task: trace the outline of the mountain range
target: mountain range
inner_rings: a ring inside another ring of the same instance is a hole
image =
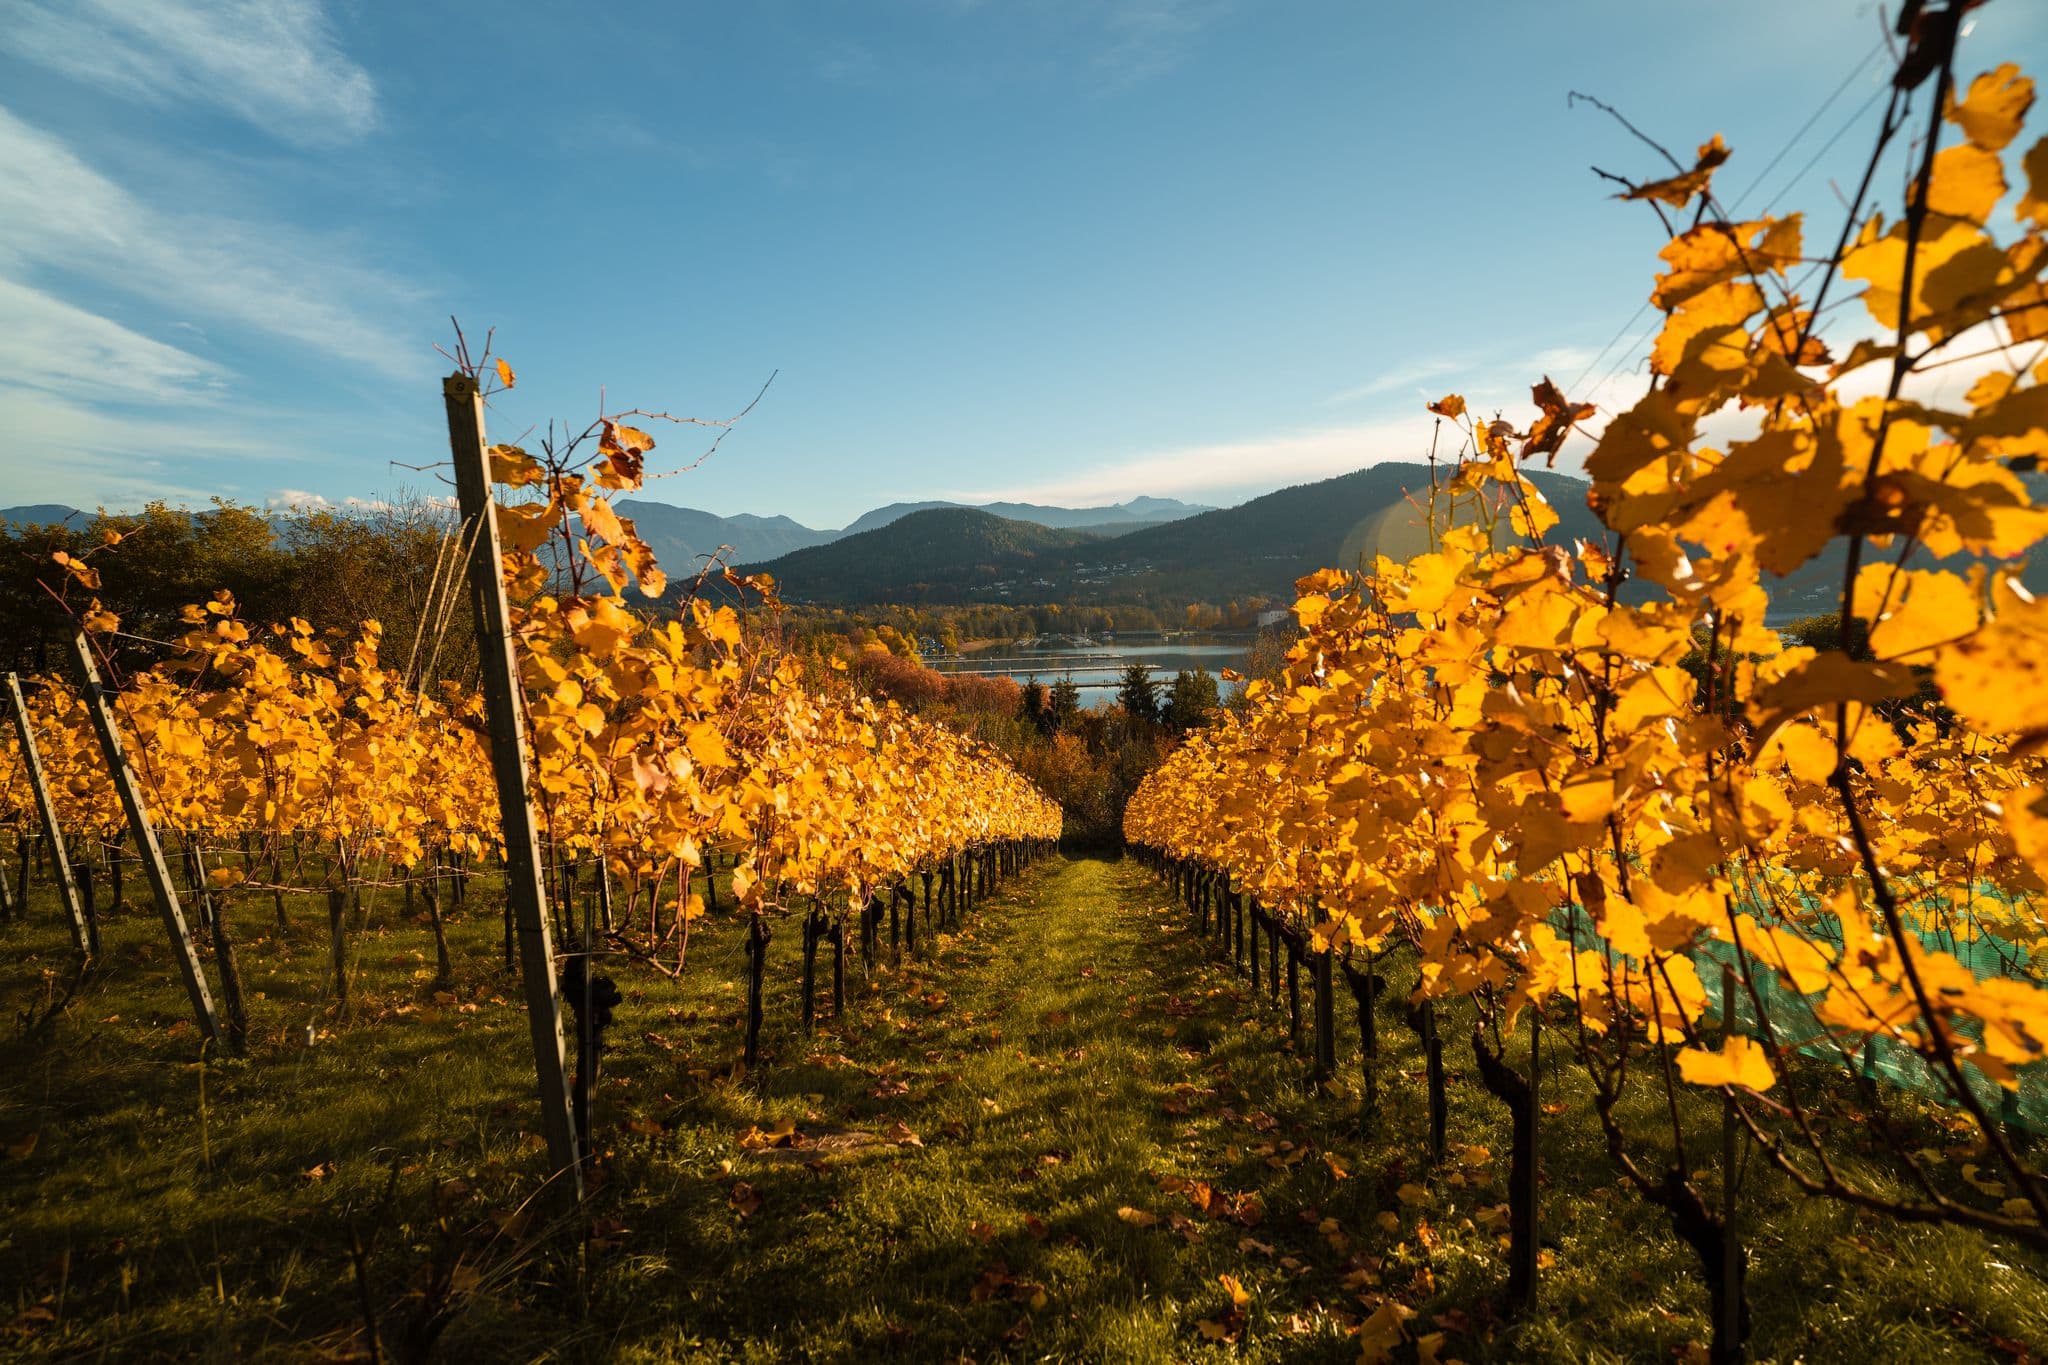
[[[1427,549],[1429,468],[1417,463],[1382,463],[1341,476],[1283,489],[1242,504],[1104,538],[1101,527],[1065,530],[1008,522],[985,510],[950,509],[913,512],[886,526],[742,567],[773,574],[784,600],[842,605],[893,603],[1142,603],[1161,608],[1264,597],[1288,601],[1295,579],[1323,567],[1352,568],[1381,554],[1402,560]],[[1790,619],[1835,609],[1846,567],[1846,544],[1838,538],[1799,570],[1769,582],[1774,618]],[[1552,543],[1603,539],[1605,531],[1587,507],[1585,480],[1548,471],[1524,470],[1560,515]],[[2038,594],[2048,592],[2048,562],[2035,561],[2021,569],[2021,582]],[[1634,579],[1622,588],[1623,600],[1644,601],[1658,595],[1652,584]],[[1978,561],[1960,554],[1928,565],[1960,571]],[[2048,501],[2048,479],[2027,475],[2037,501]]]
[[[732,562],[765,561],[796,550],[833,543],[847,537],[879,530],[913,514],[938,510],[979,510],[1001,519],[1060,529],[1089,529],[1103,535],[1116,535],[1213,510],[1169,498],[1141,497],[1122,504],[1077,508],[1009,502],[972,505],[941,501],[890,504],[870,510],[842,529],[813,529],[785,516],[742,514],[728,517],[646,500],[620,501],[617,511],[635,520],[637,531],[672,573],[684,572],[723,546],[732,547]]]
[[[1125,529],[1113,523],[1063,528],[1005,518],[991,508],[937,507],[911,511],[884,525],[743,566],[745,571],[771,573],[786,600],[834,604],[1003,602],[1221,602],[1253,596],[1285,597],[1298,577],[1326,566],[1349,567],[1383,552],[1401,558],[1425,548],[1426,512],[1411,499],[1417,489],[1426,496],[1431,471],[1419,463],[1383,463],[1337,477],[1283,489],[1236,506]],[[1585,482],[1538,470],[1530,475],[1561,513],[1563,535],[1596,536],[1600,528],[1585,506]]]
[[[729,516],[643,499],[620,501],[616,511],[635,520],[637,530],[672,574],[691,572],[702,558],[730,546],[734,562],[763,560],[885,527],[913,513],[944,509],[970,510],[967,504],[938,501],[895,503],[870,510],[842,529],[815,529],[782,515],[740,514]],[[1010,502],[987,503],[978,509],[1003,519],[1062,529],[1089,528],[1103,535],[1118,535],[1214,510],[1171,498],[1141,497],[1119,504],[1077,508]],[[93,516],[59,503],[0,508],[0,526],[46,524],[78,518],[81,525]]]
[[[620,503],[674,579],[692,573],[700,557],[730,545],[737,568],[774,575],[784,600],[832,605],[1008,603],[1017,605],[1139,603],[1170,609],[1200,601],[1218,604],[1255,597],[1287,600],[1295,579],[1322,567],[1354,567],[1381,554],[1401,560],[1425,549],[1430,469],[1420,463],[1383,463],[1336,477],[1285,488],[1227,509],[1203,508],[1171,499],[1141,498],[1110,507],[1068,508],[1023,504],[897,503],[871,511],[841,530],[815,530],[784,516],[722,516],[650,501]],[[1837,540],[1811,562],[1771,585],[1774,613],[1788,617],[1832,609],[1844,571],[1844,546]],[[1560,514],[1556,540],[1601,539],[1602,529],[1585,504],[1588,485],[1578,477],[1525,470]],[[0,525],[58,521],[81,515],[62,505],[0,508]],[[2048,592],[2048,561],[2027,566],[2021,580],[2035,592]],[[1653,591],[1645,583],[1624,587],[1627,598]],[[2048,479],[2034,495],[2048,501]],[[1962,556],[1942,567],[1966,567]]]

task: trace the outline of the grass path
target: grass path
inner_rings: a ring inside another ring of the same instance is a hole
[[[104,967],[43,1038],[0,1037],[0,1353],[62,1359],[365,1359],[364,1301],[395,1361],[436,1266],[448,1271],[455,1308],[436,1358],[492,1360],[1356,1361],[1363,1338],[1401,1338],[1395,1360],[1686,1360],[1706,1338],[1705,1299],[1687,1251],[1615,1179],[1567,1071],[1544,1082],[1571,1109],[1546,1127],[1543,1312],[1523,1327],[1496,1320],[1505,1115],[1460,1073],[1467,1052],[1450,1014],[1452,1160],[1425,1170],[1419,1051],[1390,994],[1380,1013],[1382,1112],[1369,1134],[1358,1117],[1356,1031],[1340,1027],[1340,1082],[1312,1092],[1280,1009],[1215,960],[1136,862],[1054,858],[1026,872],[915,959],[869,976],[849,961],[846,1017],[824,1016],[811,1036],[798,1026],[795,923],[775,930],[763,1067],[733,1074],[743,999],[739,925],[704,925],[680,981],[629,968],[596,1114],[602,1145],[589,1242],[552,1233],[528,1205],[537,1158],[523,1017],[497,958],[497,905],[482,893],[452,924],[458,979],[434,985],[423,927],[386,905],[354,942],[357,1011],[347,1023],[324,1014],[325,943],[304,906],[290,935],[260,931],[261,907],[239,910],[256,1027],[251,1058],[201,1063],[155,927],[139,912],[110,919]],[[1788,1194],[1759,1172],[1750,1223],[1760,1360],[2015,1360],[2048,1333],[2040,1260],[1953,1230],[1889,1228]],[[0,929],[0,1010],[35,1014],[62,989],[63,933],[48,910]],[[359,1282],[350,1235],[366,1244]]]
[[[669,1229],[673,1272],[690,1285],[689,1347],[742,1357],[864,1360],[893,1347],[926,1358],[1178,1360],[1201,1340],[1201,1319],[1223,1326],[1231,1305],[1217,1275],[1288,1256],[1331,1262],[1333,1241],[1300,1217],[1340,1183],[1322,1160],[1287,1160],[1308,1141],[1277,1116],[1248,1101],[1233,1105],[1205,1068],[1271,1078],[1273,1038],[1220,1022],[1243,1009],[1236,988],[1219,986],[1184,945],[1159,935],[1161,896],[1133,863],[1056,861],[945,940],[935,959],[900,976],[845,1029],[766,1073],[757,1113],[723,1115],[770,1130],[783,1118],[806,1134],[844,1126],[881,1134],[902,1123],[923,1145],[890,1147],[886,1156],[808,1166],[780,1151],[737,1157],[729,1184],[691,1181],[628,1219]],[[1292,1310],[1286,1357],[1317,1340],[1344,1359],[1357,1354],[1339,1320],[1308,1307],[1313,1294],[1287,1294],[1274,1305]],[[1214,1183],[1211,1217],[1173,1178]],[[742,1218],[733,1207],[732,1183],[743,1179],[761,1205]],[[677,1116],[687,1130],[716,1124],[700,1101]],[[657,1353],[685,1343],[654,1332],[634,1344]],[[1273,1202],[1288,1204],[1288,1226],[1270,1226]],[[1217,1171],[1223,1155],[1234,1158],[1236,1180]],[[676,1159],[656,1138],[649,1159]],[[1272,1315],[1255,1308],[1254,1337]]]

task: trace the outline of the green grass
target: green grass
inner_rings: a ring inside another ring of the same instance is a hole
[[[584,1230],[549,1221],[516,985],[497,964],[497,909],[481,892],[452,927],[458,979],[436,999],[430,937],[385,900],[355,944],[354,1018],[326,1014],[324,909],[301,905],[294,937],[255,937],[268,909],[237,909],[256,1036],[249,1059],[202,1059],[152,915],[110,918],[103,967],[40,1038],[11,1023],[61,996],[69,966],[53,914],[0,927],[0,1148],[37,1135],[31,1154],[1,1162],[0,1351],[35,1358],[337,1358],[365,1347],[350,1228],[366,1246],[367,1295],[392,1359],[434,1267],[456,1267],[444,1359],[1155,1361],[1356,1359],[1351,1329],[1385,1295],[1413,1305],[1412,1332],[1443,1331],[1442,1357],[1470,1360],[1683,1360],[1707,1339],[1706,1298],[1690,1254],[1655,1211],[1618,1186],[1569,1071],[1545,1076],[1546,1096],[1569,1106],[1544,1126],[1546,1268],[1539,1314],[1519,1327],[1494,1316],[1502,1256],[1481,1214],[1505,1199],[1505,1113],[1472,1081],[1462,1014],[1447,1011],[1453,1144],[1490,1147],[1494,1159],[1426,1169],[1419,1052],[1391,1002],[1382,1011],[1383,1112],[1368,1134],[1357,1111],[1355,1030],[1342,1027],[1344,1083],[1312,1092],[1279,1012],[1213,960],[1137,863],[1056,859],[1023,875],[920,961],[868,977],[850,962],[848,1014],[806,1038],[797,1024],[795,923],[777,926],[763,1067],[735,1077],[743,994],[738,926],[718,921],[697,935],[681,982],[621,964],[622,1005],[597,1111],[602,1162]],[[1756,1163],[1746,1203],[1760,1358],[1819,1361],[2014,1359],[2000,1344],[2048,1340],[2042,1258],[1953,1229],[1902,1229],[1795,1196]],[[785,1120],[808,1142],[852,1132],[882,1139],[843,1153],[745,1149],[740,1134]],[[1207,1343],[1198,1324],[1225,1319],[1224,1273],[1241,1277],[1252,1299],[1234,1343]],[[1241,1219],[1205,1216],[1175,1181],[1201,1181],[1235,1200]],[[1630,1099],[1632,1127],[1657,1131],[1647,1099]]]

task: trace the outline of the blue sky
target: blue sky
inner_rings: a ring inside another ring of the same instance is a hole
[[[359,0],[0,0],[0,503],[367,499],[432,482],[406,468],[443,457],[438,383],[450,313],[478,334],[491,325],[522,381],[494,412],[494,438],[612,406],[724,416],[778,380],[713,461],[651,489],[663,501],[836,525],[899,497],[1018,498],[1081,504],[1155,493],[1218,503],[1420,451],[1430,429],[1420,402],[1452,387],[1515,416],[1542,372],[1609,400],[1627,392],[1659,230],[1646,210],[1612,202],[1590,164],[1642,177],[1660,168],[1603,114],[1567,107],[1567,90],[1596,93],[1681,152],[1718,131],[1736,148],[1720,187],[1840,222],[1828,178],[1853,175],[1875,109],[1822,153],[1881,83],[1880,12],[1869,0],[1398,4],[1348,0],[761,0],[750,3],[399,5]],[[2048,4],[1997,0],[1974,18],[1964,68],[2013,59],[2048,75]],[[693,458],[701,441],[677,432],[655,455]]]

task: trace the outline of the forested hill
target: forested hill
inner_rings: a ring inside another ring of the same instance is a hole
[[[770,571],[793,600],[841,603],[987,600],[998,583],[1032,584],[1045,573],[1060,571],[1082,547],[1096,544],[1097,536],[1080,530],[1051,528],[967,508],[936,508],[908,514],[881,527],[794,552],[742,571]],[[1055,595],[1034,596],[1027,590],[1018,600],[1055,600]]]
[[[1424,550],[1430,470],[1420,463],[1382,463],[1334,478],[1288,487],[1237,506],[1129,535],[1106,547],[1103,558],[1158,592],[1182,591],[1211,600],[1257,593],[1286,593],[1296,578],[1324,567],[1351,568],[1382,553],[1400,559]],[[1601,528],[1585,506],[1586,482],[1561,475],[1531,470],[1529,476],[1559,510],[1563,535],[1597,537]]]
[[[1401,559],[1426,547],[1425,520],[1430,471],[1422,464],[1390,463],[1275,492],[1242,504],[1107,538],[1047,529],[982,513],[922,511],[884,528],[752,566],[774,574],[788,600],[841,604],[893,602],[1219,602],[1256,596],[1287,598],[1296,578],[1325,566],[1351,567],[1382,552]],[[1530,475],[1559,509],[1564,534],[1593,536],[1600,528],[1585,507],[1586,483],[1540,470]]]
[[[1029,522],[1061,529],[1096,529],[1106,534],[1118,534],[1214,510],[1206,506],[1186,503],[1172,498],[1140,497],[1121,504],[1075,508],[1016,502],[996,502],[977,505],[980,510],[1005,519]],[[968,506],[955,502],[934,501],[890,504],[865,513],[837,534],[847,536],[880,528],[915,512]]]

